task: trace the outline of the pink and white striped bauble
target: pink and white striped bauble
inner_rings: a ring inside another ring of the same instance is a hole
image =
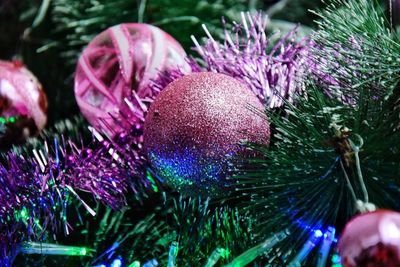
[[[147,107],[159,92],[148,85],[151,81],[156,78],[160,71],[164,71],[179,68],[185,73],[190,72],[190,67],[185,60],[186,54],[180,44],[167,33],[152,25],[137,23],[126,23],[111,27],[96,36],[83,51],[78,62],[75,77],[75,97],[82,113],[93,127],[112,136],[120,132],[126,131],[136,125],[142,125]]]

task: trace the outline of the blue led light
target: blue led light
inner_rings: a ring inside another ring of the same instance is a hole
[[[315,230],[314,235],[315,233],[315,237],[322,237],[323,236],[323,232],[320,230]]]
[[[295,267],[302,266],[302,264],[304,260],[320,241],[320,239],[323,235],[322,231],[318,229],[318,230],[311,231],[313,232],[313,233],[310,237],[304,244],[300,251],[298,252],[294,258],[287,266],[290,267]]]
[[[121,259],[118,258],[116,259],[111,263],[110,267],[120,267],[122,266],[122,262]]]
[[[327,266],[328,257],[333,243],[333,238],[334,240],[335,236],[336,229],[330,225],[324,234],[324,238],[320,247],[318,254],[318,261],[316,267],[323,267]]]

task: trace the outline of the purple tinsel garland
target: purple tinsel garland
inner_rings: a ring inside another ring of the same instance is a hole
[[[0,254],[2,266],[8,266],[17,251],[19,242],[41,240],[48,229],[55,233],[60,231],[60,224],[64,233],[68,234],[71,228],[67,220],[67,208],[73,198],[81,202],[88,212],[95,216],[95,212],[78,196],[83,192],[88,192],[97,200],[115,209],[121,209],[126,203],[125,194],[132,185],[130,181],[130,173],[118,166],[109,154],[109,143],[97,144],[97,149],[81,148],[70,141],[63,141],[60,146],[55,138],[54,153],[49,152],[49,146],[45,145],[46,151],[33,151],[34,156],[30,158],[12,153],[7,154],[7,164],[0,165],[0,199],[1,203],[0,216]]]
[[[267,38],[265,33],[269,18],[260,14],[253,16],[248,13],[242,13],[242,20],[240,24],[234,23],[233,32],[229,31],[225,25],[225,39],[223,44],[215,41],[204,25],[203,27],[208,37],[207,42],[202,47],[192,35],[192,38],[196,45],[196,49],[204,63],[206,69],[210,71],[227,74],[240,80],[247,84],[250,88],[266,106],[270,108],[279,107],[283,105],[285,100],[291,101],[294,94],[301,93],[304,89],[303,78],[307,61],[308,45],[306,40],[298,43],[294,42],[296,28],[278,40],[275,44],[271,44],[271,38]]]

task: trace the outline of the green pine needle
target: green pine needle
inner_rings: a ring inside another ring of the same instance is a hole
[[[245,199],[243,210],[257,215],[257,233],[264,236],[289,228],[293,235],[276,248],[288,254],[275,259],[275,264],[281,261],[287,264],[309,237],[312,229],[325,229],[329,226],[335,226],[340,232],[348,220],[356,213],[355,202],[349,189],[341,164],[343,164],[356,195],[357,199],[364,200],[363,189],[360,183],[355,162],[354,151],[343,146],[350,140],[357,144],[357,134],[363,138],[364,144],[359,154],[364,181],[369,194],[369,201],[382,208],[400,209],[397,199],[400,184],[397,180],[400,174],[399,164],[400,160],[400,135],[392,126],[393,118],[400,115],[398,111],[389,113],[389,103],[374,102],[371,98],[357,98],[357,106],[346,105],[323,94],[320,89],[311,86],[306,97],[298,98],[298,104],[294,106],[287,103],[285,115],[267,111],[269,119],[275,130],[272,147],[267,147],[253,144],[251,148],[265,155],[264,159],[252,160],[242,169],[243,173],[237,177],[239,185],[237,190]],[[349,137],[345,137],[344,131],[349,131]],[[309,264],[313,265],[312,256]]]
[[[77,244],[93,249],[92,257],[63,257],[63,262],[70,266],[93,266],[103,264],[109,265],[115,258],[120,257],[126,265],[137,261],[143,264],[155,258],[160,266],[167,266],[169,246],[172,242],[177,241],[179,246],[177,258],[177,266],[204,266],[217,248],[223,254],[215,266],[222,266],[254,245],[253,235],[251,231],[253,222],[251,218],[239,214],[237,210],[226,207],[214,207],[206,201],[198,199],[192,199],[176,198],[172,193],[164,196],[156,195],[151,199],[144,200],[144,206],[135,201],[131,203],[129,208],[118,213],[98,203],[96,209],[96,218],[82,212],[75,221],[74,230],[67,238],[61,235],[52,237],[62,238],[62,244]],[[15,264],[28,265],[53,265],[62,258],[30,255],[25,255],[16,259]],[[50,242],[56,242],[49,235],[46,240]]]
[[[400,61],[398,60],[400,55],[400,40],[395,32],[391,31],[389,20],[384,15],[384,11],[380,5],[374,0],[359,0],[361,1],[332,0],[330,5],[323,12],[315,14],[320,15],[321,20],[317,22],[319,29],[314,35],[313,39],[316,44],[315,49],[311,51],[315,58],[316,62],[326,62],[320,66],[324,73],[328,74],[338,82],[340,89],[337,85],[331,86],[332,90],[352,91],[362,86],[369,87],[376,91],[376,95],[383,95],[387,97],[392,94],[400,79]]]
[[[320,29],[312,36],[317,47],[311,51],[317,55],[314,59],[320,69],[333,79],[325,81],[317,79],[311,73],[307,93],[296,98],[295,104],[287,103],[281,114],[267,109],[266,113],[273,128],[272,146],[268,147],[258,144],[253,144],[249,147],[265,157],[244,163],[242,171],[237,177],[238,186],[237,191],[244,200],[242,209],[256,215],[258,224],[257,233],[266,236],[289,228],[292,235],[275,247],[276,251],[269,254],[272,266],[288,265],[305,243],[315,229],[325,230],[330,226],[334,226],[340,234],[344,226],[357,212],[356,200],[373,203],[378,207],[400,210],[400,206],[397,200],[400,189],[400,183],[398,179],[400,175],[400,144],[399,123],[400,113],[396,88],[400,77],[400,46],[397,37],[392,33],[380,7],[372,1],[364,0],[333,0],[331,5],[320,15],[322,20],[318,22]],[[317,247],[305,261],[306,266],[316,266]],[[332,86],[331,80],[338,81]]]
[[[230,252],[224,258],[220,259],[218,266],[223,263],[227,264],[236,256],[237,256],[254,245],[254,236],[252,232],[252,226],[253,222],[252,217],[240,214],[237,210],[225,207],[210,207],[208,201],[204,202],[200,200],[192,199],[186,200],[182,198],[174,202],[174,225],[177,235],[177,239],[180,245],[180,249],[177,258],[177,262],[178,266],[202,266],[206,264],[208,257],[212,254],[215,249],[220,248]]]

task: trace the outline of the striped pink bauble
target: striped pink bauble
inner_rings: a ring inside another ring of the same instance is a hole
[[[82,52],[77,65],[75,77],[75,97],[82,113],[93,127],[107,134],[111,137],[118,133],[126,131],[137,124],[142,125],[147,107],[159,92],[149,85],[157,76],[159,72],[179,68],[186,74],[191,69],[185,60],[186,53],[179,43],[167,33],[152,25],[137,23],[123,23],[109,28],[95,37]]]

